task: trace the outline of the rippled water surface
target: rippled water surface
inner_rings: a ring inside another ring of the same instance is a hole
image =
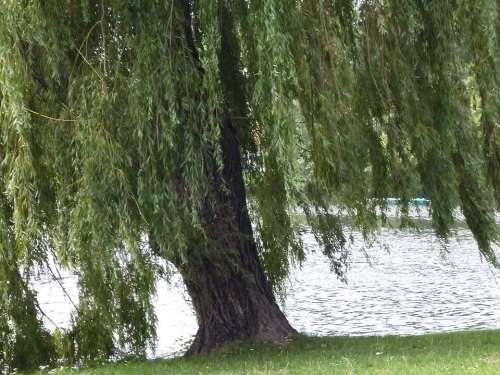
[[[369,263],[362,250],[363,242],[355,240],[347,284],[340,281],[330,272],[328,263],[322,255],[317,252],[314,238],[308,234],[304,235],[304,241],[311,254],[302,268],[294,271],[284,309],[293,326],[302,332],[315,335],[401,335],[469,329],[500,328],[500,272],[493,269],[481,260],[475,243],[469,231],[458,228],[456,237],[449,242],[447,253],[443,253],[441,244],[429,229],[414,233],[386,229],[380,233],[378,245],[366,249],[371,258]],[[156,310],[158,317],[158,343],[157,356],[170,356],[179,353],[190,341],[196,330],[196,322],[179,276],[173,276],[172,286],[160,281],[156,303]],[[56,282],[41,278],[37,286],[42,307],[53,322],[62,327],[68,326],[72,304]],[[72,300],[77,298],[73,278],[67,277],[61,280]]]

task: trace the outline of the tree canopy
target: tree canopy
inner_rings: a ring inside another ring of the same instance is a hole
[[[283,287],[292,264],[301,262],[306,256],[292,214],[303,213],[335,272],[341,276],[348,257],[348,237],[342,218],[349,217],[353,226],[369,235],[387,215],[387,197],[399,198],[399,214],[408,224],[410,200],[421,193],[431,200],[430,212],[436,233],[445,240],[450,234],[459,206],[485,258],[497,265],[492,245],[499,238],[495,215],[500,205],[500,6],[496,0],[150,0],[85,0],[61,2],[56,0],[2,0],[0,6],[0,363],[5,369],[35,366],[57,356],[73,361],[111,357],[117,348],[142,356],[155,340],[155,317],[151,302],[157,278],[165,274],[164,259],[181,268],[193,257],[204,257],[218,246],[207,230],[207,215],[220,193],[229,188],[223,171],[230,164],[223,149],[224,121],[230,121],[241,156],[240,161],[259,258],[268,280],[276,291]],[[77,274],[80,300],[72,317],[73,329],[58,342],[43,326],[41,313],[30,282],[39,270],[47,270],[53,261]]]

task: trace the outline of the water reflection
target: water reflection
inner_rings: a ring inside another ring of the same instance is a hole
[[[387,229],[382,231],[379,237],[380,244],[367,250],[372,260],[369,265],[361,248],[362,241],[356,241],[353,250],[347,284],[342,283],[329,269],[329,265],[321,255],[315,252],[316,246],[313,236],[307,233],[303,240],[312,254],[302,268],[293,272],[289,294],[283,307],[292,324],[301,332],[316,335],[377,335],[396,334],[401,335],[469,329],[500,328],[500,289],[498,285],[500,273],[481,260],[475,243],[469,231],[457,228],[457,235],[448,245],[449,254],[442,255],[441,244],[429,228],[416,234]],[[174,275],[171,287],[164,282],[159,282],[156,309],[158,317],[158,349],[155,356],[170,356],[181,352],[190,341],[196,330],[196,322],[180,278]],[[42,307],[53,322],[62,327],[68,326],[70,313],[73,307],[57,283],[42,277],[37,286]],[[60,280],[74,301],[77,296],[73,278],[67,277]]]

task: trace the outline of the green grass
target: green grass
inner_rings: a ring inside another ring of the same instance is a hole
[[[182,374],[335,374],[396,374],[400,375],[451,374],[500,374],[500,331],[473,331],[409,337],[299,337],[285,347],[279,347],[245,344],[235,345],[216,354],[198,357],[114,364],[79,371],[73,370],[62,370],[54,372],[60,375],[73,374],[77,375]]]

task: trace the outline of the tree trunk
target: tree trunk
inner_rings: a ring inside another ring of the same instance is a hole
[[[215,193],[205,205],[202,215],[206,232],[214,245],[209,250],[192,252],[198,255],[179,267],[195,310],[199,326],[195,339],[187,354],[207,353],[216,349],[224,344],[237,339],[253,339],[258,341],[276,343],[286,343],[290,337],[296,334],[277,304],[271,287],[260,263],[246,204],[246,197],[242,172],[242,163],[238,141],[227,116],[221,120],[222,144],[224,166],[222,176],[213,175],[213,186]],[[223,189],[221,177],[224,179],[227,189]]]
[[[260,263],[247,208],[246,198],[239,141],[229,115],[224,113],[220,118],[221,144],[224,166],[221,174],[214,160],[209,160],[205,167],[212,185],[201,213],[204,229],[212,245],[207,249],[193,249],[186,262],[176,264],[182,276],[193,304],[199,326],[195,339],[187,354],[208,353],[229,342],[239,339],[253,339],[259,341],[275,343],[286,343],[290,337],[296,334],[277,304],[271,287]],[[241,100],[240,107],[246,104],[240,93],[232,90],[234,82],[240,82],[238,67],[239,50],[235,50],[231,32],[233,26],[222,6],[221,25],[225,25],[223,34],[220,60],[221,78],[229,111],[238,109],[230,106],[237,100]],[[176,4],[183,13],[186,43],[201,74],[204,74],[195,44],[192,1],[188,0],[177,0]]]

